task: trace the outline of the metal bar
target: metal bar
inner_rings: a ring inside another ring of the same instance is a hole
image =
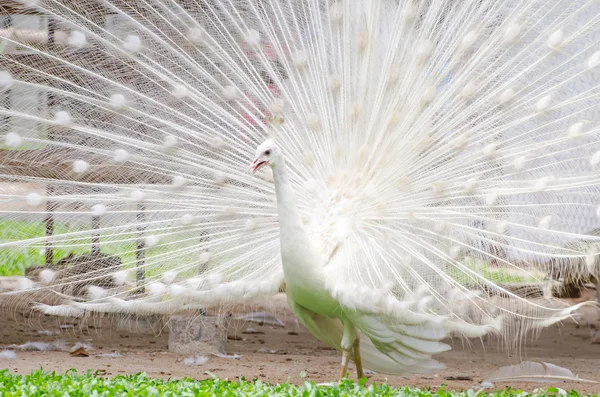
[[[138,288],[137,293],[143,293],[143,284],[145,277],[144,263],[145,261],[145,248],[144,233],[145,229],[144,225],[146,220],[145,211],[145,204],[138,204],[137,207],[138,212],[136,216],[138,223],[138,235],[136,251],[136,281]]]
[[[47,199],[46,204],[46,215],[44,219],[45,227],[45,234],[47,238],[45,244],[45,266],[52,266],[53,262],[53,247],[51,239],[53,235],[54,231],[54,219],[53,212],[56,207],[57,203]],[[46,185],[46,196],[50,197],[54,195],[54,186],[50,183]]]
[[[92,235],[92,245],[91,254],[96,255],[100,253],[100,234],[96,232],[95,231]],[[100,217],[98,216],[93,216],[92,219],[92,229],[97,231],[100,227]]]

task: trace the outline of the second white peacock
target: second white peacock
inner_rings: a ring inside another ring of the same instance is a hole
[[[450,348],[442,341],[449,336],[480,337],[493,332],[513,348],[530,332],[571,317],[578,309],[552,297],[556,287],[546,273],[549,264],[594,263],[599,253],[572,242],[584,240],[597,247],[600,236],[585,234],[600,224],[600,3],[592,0],[337,1],[253,0],[27,0],[0,7],[6,19],[0,32],[0,134],[1,227],[0,260],[26,275],[17,277],[9,298],[17,300],[35,293],[38,309],[53,315],[83,316],[93,312],[124,314],[169,314],[247,301],[285,289],[292,312],[315,337],[342,352],[341,376],[346,374],[348,362],[386,374],[434,371],[443,366],[431,357]],[[540,285],[537,296],[521,294],[515,285]]]

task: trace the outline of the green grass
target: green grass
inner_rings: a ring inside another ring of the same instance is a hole
[[[194,240],[180,241],[176,240],[183,235],[179,234],[165,241],[158,245],[145,250],[146,262],[146,276],[150,277],[164,270],[163,266],[166,262],[170,268],[175,268],[188,265],[192,262],[194,250],[184,254],[169,255],[176,250],[184,251],[189,247],[194,248],[198,242]],[[0,248],[0,276],[8,276],[23,275],[26,268],[44,264],[45,260],[45,253],[41,250],[45,248],[44,240],[40,240],[27,246],[21,245]],[[53,246],[53,259],[54,263],[71,253],[76,255],[87,254],[91,253],[91,229],[76,228],[55,222],[54,227],[54,235],[58,237],[65,234],[75,232],[88,232],[80,237],[71,239],[67,247],[63,241],[60,246]],[[0,242],[22,241],[28,239],[41,238],[45,237],[45,224],[41,222],[29,222],[0,219]],[[101,252],[105,254],[119,256],[125,269],[132,268],[136,266],[136,236],[132,233],[119,236],[118,240],[113,237],[101,236]],[[185,271],[180,274],[185,275]]]
[[[21,246],[16,246],[0,249],[0,276],[6,276],[23,275],[26,268],[43,264],[45,260],[45,254],[40,251],[44,245],[43,243],[38,243],[34,246],[25,247]],[[5,242],[42,237],[45,235],[45,224],[40,222],[26,222],[6,220],[0,220],[0,241]],[[89,253],[91,249],[91,239],[89,239],[87,246],[71,247],[68,249],[58,247],[53,250],[53,258],[54,262],[58,261],[72,252],[79,254]],[[68,228],[63,225],[55,224],[55,234],[59,235],[68,232]]]
[[[493,396],[498,397],[555,396],[560,395],[558,389],[552,388],[529,393],[520,390],[506,389],[489,393],[481,390],[448,391],[443,387],[437,390],[413,389],[406,387],[395,388],[384,384],[367,384],[366,378],[356,383],[349,380],[329,386],[318,385],[311,381],[305,381],[303,385],[282,384],[270,385],[259,380],[251,381],[241,380],[233,382],[216,378],[199,381],[188,378],[180,380],[164,380],[149,378],[144,373],[106,378],[95,375],[91,372],[80,374],[73,370],[62,375],[51,372],[36,371],[28,375],[14,375],[3,369],[0,373],[0,395],[4,397],[18,396],[142,396],[288,396],[317,397],[321,396],[350,397],[356,396],[449,397],[474,397]],[[568,397],[580,396],[576,391],[567,392]]]
[[[539,282],[543,274],[538,271],[528,270],[532,273],[530,275],[524,271],[509,270],[503,267],[494,267],[489,265],[483,261],[470,258],[465,258],[464,262],[464,266],[476,272],[483,277],[498,284],[515,283]],[[446,273],[448,274],[456,280],[464,284],[468,284],[473,281],[464,273],[453,267],[446,268]]]
[[[176,241],[181,235],[175,235],[167,243],[146,249],[146,277],[152,277],[163,272],[165,263],[170,269],[177,268],[181,269],[185,267],[189,269],[189,275],[195,275],[196,268],[188,265],[193,264],[195,256],[191,250],[186,254],[169,255],[173,251],[181,252],[199,247],[196,240]],[[40,241],[34,245],[26,246],[20,245],[7,248],[0,248],[0,276],[8,276],[23,275],[26,268],[43,264],[45,260],[45,254],[40,250],[44,248],[44,242]],[[136,236],[132,234],[124,234],[117,239],[101,236],[101,253],[120,257],[123,264],[124,269],[136,267]],[[4,242],[45,237],[45,224],[41,222],[28,222],[0,219],[0,241]],[[464,265],[473,270],[487,279],[500,284],[509,283],[537,282],[536,277],[529,277],[523,272],[512,272],[502,268],[490,267],[486,263],[470,258],[465,258]],[[91,249],[91,242],[90,233],[86,233],[80,237],[70,242],[69,247],[61,246],[53,248],[53,261],[56,262],[71,253],[78,255],[90,253]],[[454,267],[448,267],[445,271],[451,277],[464,284],[475,282],[468,275]],[[56,237],[70,232],[85,231],[89,232],[91,229],[77,229],[56,222],[53,229]],[[179,276],[188,274],[183,270]]]

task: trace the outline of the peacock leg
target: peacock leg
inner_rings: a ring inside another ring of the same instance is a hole
[[[354,326],[350,320],[342,316],[340,319],[342,321],[344,330],[342,339],[340,344],[343,353],[342,358],[342,362],[340,372],[340,379],[343,379],[345,377],[350,356],[352,349],[357,340],[356,332]]]
[[[595,283],[594,283],[596,290],[596,299],[595,299],[597,304],[600,305],[600,278],[595,278]],[[600,313],[600,306],[596,306],[597,311],[599,311]]]
[[[346,376],[348,364],[349,362],[350,351],[346,350],[343,350],[342,355],[342,361],[340,371],[340,380],[344,379],[345,375]]]
[[[360,379],[364,377],[363,371],[362,362],[360,354],[360,340],[358,334],[354,343],[353,345],[354,359],[354,361],[356,366],[357,374],[357,378]]]

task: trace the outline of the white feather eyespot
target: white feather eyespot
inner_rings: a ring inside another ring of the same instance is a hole
[[[455,259],[457,259],[459,256],[461,252],[461,246],[459,245],[454,245],[450,248],[449,253],[450,258]]]
[[[476,83],[472,81],[468,81],[463,87],[460,94],[462,98],[468,99],[472,97],[474,95],[478,88]]]
[[[362,32],[358,34],[357,41],[359,51],[361,51],[365,50],[369,42],[369,37],[367,32]]]
[[[598,253],[591,252],[586,255],[585,260],[586,265],[587,269],[590,273],[595,273],[596,269],[594,269],[596,261],[600,254]]]
[[[435,222],[434,225],[433,230],[437,233],[439,234],[445,231],[446,229],[446,224],[445,224],[442,222]]]
[[[175,271],[168,271],[163,274],[162,279],[165,284],[172,284],[175,280],[177,277],[178,273]]]
[[[534,187],[537,192],[545,191],[549,184],[552,180],[554,178],[547,176],[546,176],[537,180]]]
[[[142,42],[140,37],[137,35],[133,35],[131,34],[127,36],[123,42],[123,48],[127,51],[132,53],[136,53],[140,51],[142,46]]]
[[[226,100],[231,101],[239,99],[239,92],[238,88],[232,85],[228,85],[222,88],[222,95]]]
[[[59,125],[66,125],[70,123],[72,121],[70,113],[69,113],[65,111],[59,111],[55,113],[54,122]]]
[[[225,143],[221,137],[217,136],[218,137],[214,137],[210,140],[209,145],[212,149],[219,150],[224,148],[225,144]]]
[[[75,30],[76,31],[71,31],[68,38],[68,44],[71,48],[76,49],[80,49],[84,47],[87,43],[87,39],[85,34],[84,32]]]
[[[146,286],[147,291],[150,296],[160,296],[166,293],[167,288],[164,283],[158,282],[152,282]]]
[[[186,36],[187,40],[196,45],[203,44],[205,41],[205,32],[199,27],[192,27],[187,30]]]
[[[598,51],[597,51],[591,56],[590,57],[587,63],[588,68],[590,68],[590,69],[598,67],[600,64],[600,50]]]
[[[488,193],[485,197],[485,201],[486,205],[491,206],[495,205],[497,203],[498,197],[498,193],[494,192],[490,192],[492,193]]]
[[[33,192],[26,195],[26,201],[28,205],[34,207],[38,206],[43,203],[44,198],[38,193]]]
[[[315,158],[314,153],[310,150],[308,150],[304,152],[304,154],[303,159],[305,164],[310,167],[310,166],[314,165],[314,162]]]
[[[401,74],[401,67],[397,65],[392,65],[387,72],[386,77],[386,84],[390,86],[391,86],[397,83],[399,78]]]
[[[185,226],[190,225],[194,222],[194,216],[190,214],[184,214],[180,219],[180,223]]]
[[[335,2],[330,6],[329,13],[329,17],[332,22],[336,22],[336,23],[341,21],[343,16],[343,4],[340,2]]]
[[[421,42],[417,48],[416,55],[417,59],[421,62],[423,62],[427,60],[431,55],[433,47],[432,43],[428,40],[425,40]]]
[[[600,163],[600,150],[599,150],[592,155],[590,159],[590,165],[595,169]]]
[[[259,46],[260,42],[260,34],[257,30],[253,29],[249,29],[244,37],[245,42],[249,45],[253,47],[255,47]]]
[[[18,285],[17,289],[22,291],[27,290],[34,288],[35,284],[33,281],[26,277],[19,277],[18,280]]]
[[[56,272],[52,270],[48,269],[44,269],[39,272],[40,283],[41,283],[45,285],[49,285],[55,280],[56,276]]]
[[[94,216],[101,216],[105,214],[107,209],[105,205],[103,204],[96,204],[91,207],[91,214]]]
[[[0,91],[3,91],[11,88],[14,82],[14,80],[10,72],[3,70],[1,71],[0,72]]]
[[[117,149],[113,152],[113,157],[114,161],[119,162],[123,162],[127,161],[130,157],[130,153],[126,150],[121,148]]]
[[[189,90],[186,85],[179,83],[173,85],[173,87],[171,91],[172,94],[175,98],[182,99],[189,96]]]
[[[342,82],[340,77],[336,75],[332,75],[334,76],[330,76],[328,83],[329,87],[332,92],[337,92],[341,86]]]
[[[215,185],[219,186],[223,186],[225,183],[227,179],[227,175],[220,171],[216,171],[213,176]]]
[[[311,194],[315,194],[317,191],[318,184],[316,180],[313,178],[309,178],[309,179],[305,181],[304,186],[305,190]]]
[[[23,139],[18,133],[14,132],[9,132],[4,136],[5,145],[9,147],[14,148],[21,146],[23,142]]]
[[[352,106],[352,117],[355,121],[357,119],[360,114],[360,112],[362,105],[360,102],[354,102]]]
[[[527,157],[525,156],[520,156],[516,158],[515,158],[513,162],[513,168],[518,171],[520,171],[524,169],[527,161]]]
[[[464,185],[464,189],[465,193],[473,193],[477,184],[477,178],[474,178],[474,177],[467,180]]]
[[[555,31],[548,37],[547,42],[548,47],[552,49],[556,49],[561,43],[562,42],[564,33],[562,29],[559,29]]]
[[[508,226],[508,221],[504,220],[503,220],[496,223],[496,231],[498,234],[502,234],[502,235],[506,233]]]
[[[279,98],[274,98],[270,106],[271,111],[275,114],[281,114],[284,110],[285,106],[285,102],[283,99]]]
[[[202,265],[208,263],[212,256],[212,254],[211,253],[207,251],[200,254],[199,259],[199,264]]]
[[[434,194],[440,194],[444,192],[446,190],[447,184],[445,181],[440,181],[436,182],[433,182],[432,185],[432,190]]]
[[[515,41],[520,34],[521,30],[521,26],[517,23],[515,22],[511,22],[513,23],[509,23],[505,29],[503,39],[505,43],[511,43]]]
[[[292,55],[292,61],[294,65],[297,69],[302,69],[306,67],[308,63],[308,57],[304,51],[300,50],[296,50]]]
[[[207,289],[213,289],[215,288],[222,283],[223,277],[220,273],[215,273],[217,274],[212,274],[207,277],[206,280]]]
[[[468,142],[468,135],[463,133],[464,134],[460,134],[457,136],[452,140],[452,144],[456,149],[461,150],[465,148],[467,146]]]
[[[88,286],[87,290],[89,298],[92,300],[100,300],[108,296],[108,291],[105,289],[98,286],[90,285],[92,286]]]
[[[499,103],[501,104],[505,104],[509,102],[509,101],[513,99],[515,92],[516,91],[512,88],[507,88],[509,89],[504,90],[499,97]]]
[[[186,292],[186,288],[177,284],[172,284],[171,286],[170,284],[170,289],[172,296],[176,297],[184,295]]]
[[[495,154],[497,149],[497,144],[495,143],[489,143],[483,148],[482,153],[483,155],[487,157],[491,156]]]
[[[404,23],[407,24],[411,23],[415,18],[416,16],[417,10],[415,6],[412,2],[404,2],[404,7],[402,11],[402,18]]]
[[[551,226],[553,221],[553,217],[550,215],[548,215],[541,218],[538,224],[538,227],[542,229],[549,229]]]
[[[569,127],[568,132],[568,136],[571,137],[575,137],[580,136],[583,130],[584,124],[583,122],[576,122]]]
[[[146,195],[144,191],[138,190],[134,190],[130,193],[130,197],[131,201],[138,202],[142,201],[145,199]]]
[[[109,100],[109,104],[112,108],[116,109],[120,109],[124,107],[127,103],[126,99],[124,95],[119,93],[115,93],[110,96]]]
[[[222,216],[228,219],[232,218],[236,216],[238,212],[235,208],[228,206],[224,208],[222,212]]]
[[[319,125],[320,121],[320,119],[318,115],[314,113],[309,113],[306,118],[306,123],[309,128],[314,129]]]
[[[184,281],[185,285],[190,288],[193,289],[198,290],[202,286],[204,282],[204,278],[202,277],[192,277],[185,280]]]
[[[249,219],[245,221],[244,226],[244,230],[249,231],[256,229],[257,225],[257,221],[254,219]]]
[[[433,86],[430,86],[426,87],[422,95],[421,99],[421,103],[422,105],[426,105],[433,101],[434,98],[437,93],[437,87]]]
[[[549,94],[539,99],[536,103],[536,107],[538,111],[542,112],[547,110],[551,107],[552,103],[553,100],[552,95]]]
[[[477,31],[473,30],[471,30],[464,36],[461,42],[461,47],[463,50],[467,50],[471,48],[475,43],[477,40],[479,36]]]
[[[149,235],[145,237],[145,245],[148,247],[153,247],[157,245],[160,241],[160,236],[154,235]]]
[[[117,271],[111,275],[114,282],[117,286],[123,286],[127,280],[129,274],[125,271]]]
[[[73,171],[76,173],[80,174],[84,173],[89,170],[90,166],[86,161],[82,160],[77,160],[73,162]]]
[[[162,147],[165,149],[171,149],[178,145],[178,140],[176,136],[171,135],[167,135],[163,138]]]
[[[172,186],[179,188],[184,186],[187,184],[187,180],[184,176],[178,175],[177,175],[173,177],[172,182]]]

